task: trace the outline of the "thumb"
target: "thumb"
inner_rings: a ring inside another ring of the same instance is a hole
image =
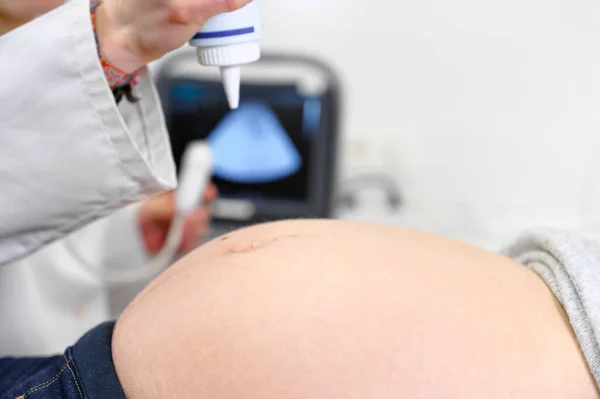
[[[243,7],[252,1],[253,0],[217,0],[216,3],[219,3],[220,8],[219,6],[220,11],[218,11],[219,13],[226,12],[230,12],[235,11]]]
[[[181,23],[197,25],[199,28],[210,18],[219,14],[235,11],[243,7],[253,0],[176,0],[173,4],[173,8],[178,21]]]
[[[152,254],[156,254],[161,250],[165,243],[167,234],[166,229],[160,227],[155,225],[151,225],[146,228],[142,229],[141,236],[144,246],[148,253]]]
[[[170,191],[168,192],[162,193],[147,200],[142,204],[139,213],[142,224],[147,223],[170,223],[175,213],[175,206],[174,191]]]

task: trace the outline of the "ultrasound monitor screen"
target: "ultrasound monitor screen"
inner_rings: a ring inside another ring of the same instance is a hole
[[[178,166],[185,147],[192,140],[207,140],[213,151],[213,180],[218,187],[222,197],[255,200],[307,201],[310,197],[309,181],[313,141],[320,125],[320,99],[299,95],[295,85],[243,85],[241,89],[241,103],[237,110],[230,111],[220,83],[200,83],[192,81],[180,81],[171,86],[169,102],[168,123],[175,159]]]

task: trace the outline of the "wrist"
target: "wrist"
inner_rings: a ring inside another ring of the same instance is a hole
[[[116,68],[122,71],[130,74],[136,72],[146,64],[142,58],[133,51],[132,41],[130,31],[125,27],[121,27],[112,20],[103,4],[100,4],[96,10],[96,33],[98,40],[99,50],[103,58]]]

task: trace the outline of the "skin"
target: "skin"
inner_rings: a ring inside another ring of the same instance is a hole
[[[148,286],[131,304],[117,324],[113,341],[113,356],[118,374],[129,399],[149,399],[170,397],[240,399],[250,398],[299,399],[363,398],[392,399],[486,398],[493,399],[596,399],[600,397],[566,317],[550,291],[536,274],[511,260],[471,246],[416,231],[375,225],[333,221],[291,221],[251,227],[214,241],[192,252]]]
[[[210,17],[219,14],[234,11],[248,4],[251,0],[103,0],[102,4],[98,9],[97,21],[98,25],[97,31],[102,53],[113,65],[126,72],[132,72],[151,62],[180,47],[192,38]]]
[[[21,25],[26,23],[38,15],[48,12],[62,4],[64,0],[0,0],[0,35],[18,27]]]
[[[117,324],[113,341],[113,358],[128,399],[177,398],[378,398],[485,398],[542,399],[565,398],[596,399],[600,398],[565,315],[544,283],[532,272],[510,260],[470,246],[415,231],[344,222],[300,221],[264,225],[243,230],[202,247],[165,272],[133,301]],[[115,66],[132,71],[182,44],[211,14],[234,10],[248,1],[154,0],[106,0],[98,15],[101,50]],[[0,0],[0,35],[59,5],[57,0]],[[153,226],[156,221],[143,215],[159,212],[159,224],[169,220],[169,193],[148,202],[140,213],[140,224]]]
[[[176,211],[175,204],[175,193],[171,191],[156,196],[141,203],[138,212],[138,221],[143,242],[148,252],[152,254],[158,253],[164,245],[173,219]],[[199,240],[208,234],[210,229],[210,205],[217,197],[217,188],[213,185],[209,185],[204,193],[202,206],[200,206],[187,217],[180,252],[185,253],[197,247]]]

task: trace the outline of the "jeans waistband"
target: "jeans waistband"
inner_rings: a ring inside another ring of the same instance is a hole
[[[109,322],[101,325],[90,331],[77,342],[73,347],[69,349],[72,353],[75,368],[86,395],[88,399],[126,399],[124,392],[118,379],[112,358],[112,338],[115,322]]]

